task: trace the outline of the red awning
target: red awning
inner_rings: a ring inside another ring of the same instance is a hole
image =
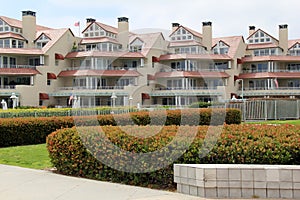
[[[58,60],[64,60],[64,56],[61,54],[55,53],[55,59]]]
[[[47,75],[47,79],[57,79],[57,76],[53,73],[49,73],[48,71]]]
[[[46,93],[39,93],[39,99],[42,100],[49,100],[49,95]]]
[[[150,95],[147,93],[142,93],[142,99],[150,99]]]
[[[154,56],[152,56],[152,62],[159,62],[159,58]]]
[[[237,59],[237,64],[243,64],[243,63],[242,59],[237,58],[239,59]]]

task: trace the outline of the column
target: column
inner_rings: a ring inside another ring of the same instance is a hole
[[[88,89],[90,84],[89,83],[89,77],[86,77],[86,89]]]
[[[228,69],[231,69],[231,61],[228,61]]]
[[[188,60],[185,60],[185,71],[188,71]]]
[[[44,65],[45,64],[44,61],[44,56],[42,54],[40,57],[40,65]]]
[[[178,98],[179,97],[175,96],[175,105],[177,108],[178,104]]]
[[[34,77],[32,75],[30,78],[30,85],[34,85]]]
[[[181,105],[181,96],[178,96],[178,103],[180,107]]]
[[[139,66],[144,67],[144,59],[142,57],[140,61],[141,63],[141,65]]]
[[[95,58],[91,58],[91,69],[95,69]]]
[[[268,72],[271,72],[271,62],[269,60],[268,65]]]
[[[183,89],[187,88],[185,86],[185,78],[182,78],[182,89]]]

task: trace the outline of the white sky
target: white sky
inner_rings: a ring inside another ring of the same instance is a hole
[[[213,37],[242,35],[247,39],[248,33],[248,26],[252,25],[262,29],[276,38],[278,37],[278,24],[289,24],[289,39],[300,38],[300,11],[300,0],[251,0],[247,1],[241,0],[150,0],[86,0],[82,1],[70,0],[48,0],[36,1],[38,0],[14,1],[1,0],[3,6],[0,15],[21,19],[21,10],[31,10],[37,12],[37,20],[38,24],[55,28],[71,28],[77,36],[79,29],[73,26],[76,21],[80,21],[81,25],[81,31],[85,28],[85,19],[89,17],[95,18],[97,21],[111,25],[117,26],[117,17],[125,16],[129,18],[131,32],[137,29],[171,29],[171,23],[176,22],[200,32],[202,31],[202,21],[211,21],[213,25]]]

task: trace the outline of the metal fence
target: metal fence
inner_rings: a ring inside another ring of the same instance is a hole
[[[300,117],[300,100],[252,100],[254,101],[236,102],[225,103],[226,108],[236,108],[241,110],[242,112],[242,117],[243,121],[252,120],[276,120],[295,119],[299,119]]]

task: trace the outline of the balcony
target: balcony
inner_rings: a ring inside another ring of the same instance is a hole
[[[81,86],[83,87],[78,87],[74,86],[76,87],[61,87],[57,89],[61,91],[62,90],[72,91],[73,89],[73,91],[76,90],[124,90],[125,86],[105,86],[91,87]]]
[[[243,92],[244,94],[244,96],[273,96],[271,95],[280,96],[287,96],[300,95],[300,88],[298,87],[280,87],[276,88],[260,87],[252,87],[250,88],[244,88]],[[242,93],[241,89],[240,91],[239,89],[238,94],[241,95]]]
[[[295,72],[300,72],[300,69],[295,69],[291,70],[283,69],[273,70],[263,69],[259,70],[255,69],[245,69],[244,71],[243,69],[241,73],[243,74],[250,73],[257,73],[270,72],[274,73],[279,72],[286,72],[290,73]]]
[[[164,87],[166,88],[160,87],[156,87],[154,91],[151,94],[151,96],[158,96],[156,97],[163,96],[206,96],[220,96],[223,94],[223,90],[220,88],[223,86],[219,86],[215,87],[193,87],[189,88],[177,87]]]
[[[207,69],[209,68],[203,69],[195,69],[187,70],[181,69],[183,70],[168,68],[162,68],[161,67],[160,72],[171,72],[182,71],[186,71],[201,72],[225,72],[225,69]]]
[[[181,87],[156,87],[155,90],[216,90],[217,88],[217,86],[213,87],[191,87],[187,88]]]
[[[12,65],[2,64],[1,63],[0,68],[14,68],[25,69],[23,68],[28,69],[36,69],[36,66],[28,65]]]

